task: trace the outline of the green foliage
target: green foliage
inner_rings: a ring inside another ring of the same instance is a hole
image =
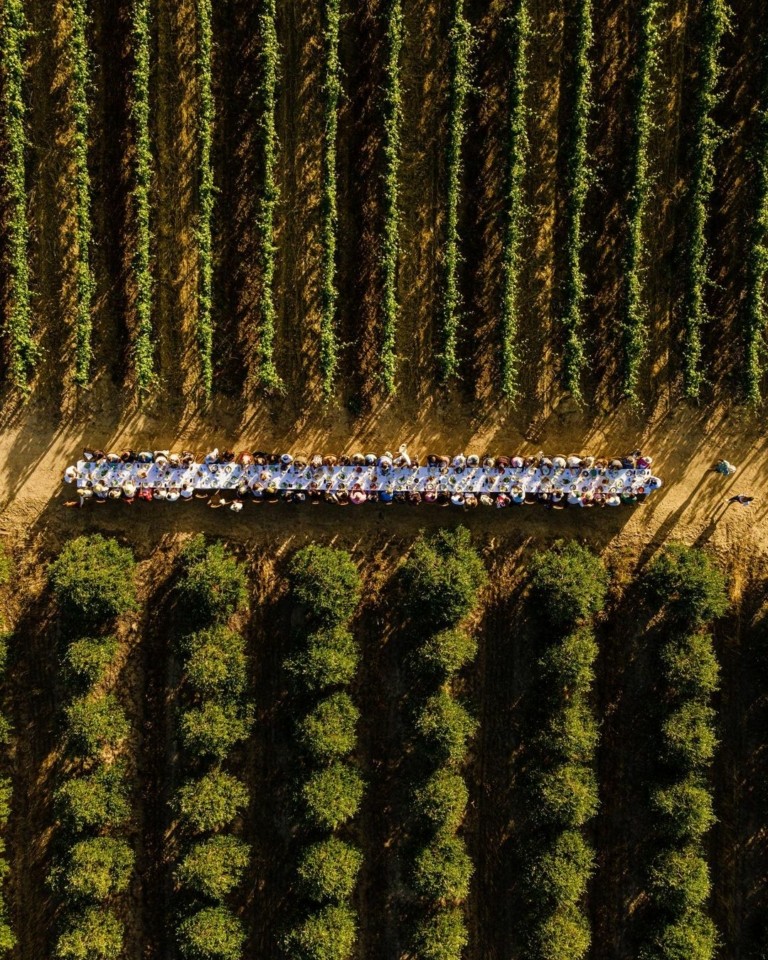
[[[594,772],[590,766],[567,762],[540,773],[537,782],[537,804],[534,809],[534,815],[543,822],[564,827],[579,827],[584,825],[596,814],[599,804],[597,784]]]
[[[274,345],[276,333],[276,310],[274,296],[274,284],[277,248],[275,244],[274,229],[275,210],[279,199],[279,189],[275,180],[279,146],[276,125],[278,67],[280,55],[276,26],[276,0],[259,0],[258,9],[259,34],[260,38],[259,81],[255,94],[258,117],[257,127],[261,157],[262,182],[255,224],[259,247],[258,260],[261,283],[258,305],[259,339],[257,350],[257,376],[259,384],[269,391],[279,390],[283,387],[274,362]]]
[[[351,960],[357,939],[357,922],[355,912],[347,904],[332,904],[322,908],[310,916],[287,935],[285,945],[291,960]]]
[[[695,633],[676,638],[666,644],[662,652],[662,658],[668,683],[679,696],[707,699],[719,688],[719,665],[713,649],[712,635],[706,633]]]
[[[63,878],[63,891],[68,898],[79,898],[84,897],[99,900],[127,891],[134,865],[134,854],[126,842],[112,837],[103,836],[81,840],[72,846]]]
[[[457,672],[474,659],[477,653],[477,642],[474,637],[461,628],[454,628],[440,631],[429,636],[419,648],[417,654],[420,663],[430,671],[446,679]]]
[[[17,944],[17,940],[7,920],[0,916],[0,952],[7,953],[13,950]]]
[[[704,551],[681,544],[673,544],[666,547],[651,563],[646,574],[646,583],[651,598],[661,605],[666,605],[667,611],[675,620],[689,628],[694,628],[724,614],[729,606],[725,579],[723,575]]]
[[[113,636],[98,636],[96,637],[84,637],[72,642],[67,648],[65,656],[67,666],[73,675],[90,686],[100,683],[104,678],[107,671],[113,662],[118,651],[118,640]]]
[[[219,760],[224,759],[235,745],[246,740],[252,724],[252,718],[248,710],[243,711],[237,705],[207,700],[200,706],[184,711],[179,724],[184,748],[196,756],[212,757]]]
[[[440,836],[419,852],[415,859],[414,874],[414,887],[419,894],[437,903],[456,903],[465,900],[468,895],[473,868],[464,843],[459,837]]]
[[[67,543],[49,569],[49,579],[56,600],[63,616],[81,630],[101,626],[136,607],[135,588],[133,580],[135,563],[131,549],[120,546],[114,539],[106,539],[97,534],[77,538]]]
[[[132,195],[134,207],[133,216],[137,235],[133,263],[133,269],[136,287],[136,321],[133,346],[133,355],[138,393],[140,398],[148,393],[155,379],[152,332],[153,286],[150,265],[152,237],[150,195],[153,171],[150,135],[150,97],[149,92],[151,51],[150,0],[133,0],[131,8],[131,34],[134,62],[131,78],[132,91],[130,109],[133,126],[134,148],[133,183]]]
[[[670,714],[663,724],[662,731],[667,752],[672,762],[685,770],[695,770],[706,766],[712,759],[718,744],[714,730],[715,711],[707,705],[694,701],[687,701]]]
[[[709,871],[701,849],[701,839],[715,821],[712,799],[703,779],[717,747],[714,726],[716,715],[708,703],[718,684],[718,667],[711,636],[702,629],[706,623],[727,611],[728,601],[724,577],[703,551],[673,544],[655,559],[647,574],[649,596],[664,609],[671,634],[662,647],[660,660],[667,689],[668,712],[662,724],[662,745],[668,771],[652,795],[652,805],[659,815],[656,830],[661,845],[649,877],[649,895],[660,925],[645,947],[642,960],[663,960],[713,957],[717,940],[714,926],[701,909],[710,892]]]
[[[399,305],[397,297],[397,272],[400,248],[399,237],[400,221],[398,181],[401,157],[402,94],[400,76],[400,60],[404,36],[402,0],[386,0],[384,15],[386,30],[386,57],[382,107],[384,122],[383,138],[384,174],[382,257],[383,279],[383,331],[380,352],[382,381],[387,395],[395,395],[397,358],[395,350]]]
[[[578,906],[569,903],[553,910],[542,918],[534,930],[532,938],[534,949],[533,955],[541,960],[582,960],[587,955],[591,942],[591,934],[588,918]]]
[[[245,933],[240,920],[224,905],[206,907],[186,918],[179,924],[177,931],[180,953],[187,960],[240,960],[245,942]]]
[[[322,81],[323,103],[323,128],[321,188],[321,240],[322,258],[321,281],[320,356],[320,364],[323,396],[327,402],[333,394],[337,372],[339,346],[335,330],[338,293],[336,282],[336,257],[338,224],[337,203],[337,139],[339,103],[342,91],[339,51],[340,21],[340,0],[323,0],[323,17],[322,38],[323,46]]]
[[[561,318],[565,333],[564,374],[564,386],[578,403],[582,400],[581,378],[586,361],[584,349],[582,311],[585,292],[581,258],[584,241],[582,223],[591,177],[587,156],[589,117],[591,106],[590,94],[592,66],[589,55],[593,37],[592,16],[592,0],[578,0],[575,10],[576,32],[574,39],[571,126],[566,158],[565,258],[566,262],[563,312]]]
[[[198,247],[199,273],[197,320],[197,337],[200,360],[203,391],[206,401],[211,396],[213,380],[212,347],[213,343],[212,304],[213,271],[212,252],[212,218],[215,192],[213,166],[211,157],[215,108],[212,86],[212,56],[213,48],[212,25],[212,0],[196,0],[196,8],[198,32],[198,48],[197,65],[200,102],[198,120],[198,214],[196,228],[196,238]]]
[[[244,639],[237,633],[223,626],[215,626],[191,635],[183,640],[186,654],[185,671],[187,680],[193,691],[202,697],[237,700],[245,690],[247,682],[247,670]]]
[[[532,589],[539,606],[540,613],[553,629],[571,630],[578,625],[589,621],[603,609],[608,588],[608,576],[602,561],[588,549],[572,540],[546,551],[537,552],[532,559]]]
[[[698,399],[704,378],[701,368],[702,346],[701,330],[709,318],[705,303],[705,292],[709,284],[707,273],[709,254],[706,235],[709,206],[714,187],[715,167],[715,152],[722,138],[715,115],[719,97],[716,90],[722,68],[719,62],[723,37],[728,28],[730,13],[724,0],[703,0],[699,23],[699,59],[695,100],[691,154],[691,169],[687,179],[688,187],[686,198],[688,233],[684,266],[684,322],[683,367],[685,396],[689,399]]]
[[[0,587],[4,586],[10,581],[13,570],[13,562],[6,549],[3,545],[0,545]]]
[[[548,684],[565,689],[571,695],[588,692],[594,681],[594,665],[598,652],[597,642],[590,626],[581,625],[572,630],[546,650],[539,661],[543,675]]]
[[[24,78],[25,74],[24,49],[29,32],[24,0],[6,0],[0,12],[0,62],[2,98],[2,135],[5,158],[2,165],[3,189],[7,212],[4,228],[7,239],[5,245],[8,276],[8,298],[4,316],[3,332],[6,343],[7,367],[12,384],[26,395],[29,388],[29,380],[39,360],[40,352],[32,334],[29,277],[29,229],[25,172],[25,117]]]
[[[222,901],[241,883],[250,859],[250,846],[238,838],[230,835],[219,835],[194,843],[183,858],[176,871],[176,879],[179,884],[213,900]]]
[[[684,912],[702,905],[710,895],[711,887],[708,867],[697,846],[689,846],[679,849],[671,848],[660,852],[651,869],[650,880],[653,896],[668,910]]]
[[[285,668],[309,692],[320,691],[336,685],[346,685],[351,682],[357,671],[360,657],[359,646],[350,632],[342,626],[319,630],[308,636],[304,648],[295,656],[285,661]]]
[[[222,771],[212,770],[199,779],[189,781],[180,788],[177,794],[175,803],[178,814],[188,829],[197,832],[217,831],[228,826],[246,809],[249,799],[248,790],[240,780]]]
[[[354,750],[356,739],[356,728],[360,714],[347,692],[338,692],[320,701],[299,725],[300,738],[314,759],[322,761],[340,758]]]
[[[417,791],[415,797],[416,810],[437,831],[453,833],[459,828],[464,818],[468,801],[468,789],[462,777],[450,769],[438,768]]]
[[[86,0],[73,0],[72,29],[70,36],[70,52],[72,67],[72,104],[74,117],[73,150],[76,195],[75,216],[76,259],[75,266],[76,309],[75,322],[76,343],[74,382],[82,386],[89,382],[92,357],[92,329],[91,308],[95,285],[90,263],[90,247],[92,230],[90,205],[91,183],[88,168],[88,129],[89,107],[87,95],[89,84],[89,55],[86,36],[88,21]]]
[[[639,13],[639,31],[635,72],[631,154],[630,163],[630,183],[627,244],[624,267],[624,312],[622,330],[622,350],[623,356],[622,395],[631,402],[636,402],[640,368],[647,346],[647,313],[643,277],[643,263],[647,253],[645,233],[645,215],[652,181],[648,173],[649,163],[648,147],[653,124],[651,116],[659,58],[660,35],[659,16],[660,0],[642,0]]]
[[[329,837],[305,849],[302,856],[298,871],[304,893],[315,902],[335,901],[340,902],[348,899],[352,896],[363,861],[362,854],[359,849],[336,837]]]
[[[560,757],[564,760],[586,763],[592,759],[599,739],[598,727],[589,705],[581,696],[562,702],[549,718],[541,735],[542,744],[551,755]]]
[[[118,960],[123,954],[124,925],[111,910],[102,906],[89,906],[71,915],[63,932],[58,939],[55,949],[55,956],[60,960]]]
[[[709,831],[716,821],[711,794],[706,788],[694,779],[689,778],[665,788],[660,788],[655,791],[652,800],[654,808],[664,819],[664,830],[679,840],[698,840]]]
[[[358,571],[350,555],[345,551],[313,544],[298,551],[293,557],[289,572],[293,592],[297,601],[307,607],[312,618],[321,623],[331,625],[342,623],[350,618],[358,604],[361,588]]]
[[[217,542],[207,545],[200,534],[188,546],[182,555],[183,573],[178,586],[179,600],[186,614],[196,623],[205,625],[224,622],[247,603],[247,581],[244,567],[229,551],[223,543]]]
[[[442,760],[452,764],[461,764],[466,757],[468,741],[474,736],[477,728],[477,722],[460,703],[455,700],[447,691],[441,690],[426,701],[417,719],[417,729],[431,747],[438,751]]]
[[[642,960],[714,960],[718,945],[718,939],[714,923],[697,908],[685,913],[662,926],[654,939],[652,947],[643,954]]]
[[[559,908],[566,905],[576,905],[584,896],[589,879],[594,870],[594,853],[580,832],[576,830],[567,830],[556,835],[549,847],[538,856],[532,868],[530,881],[537,902],[546,904],[548,908]]]
[[[406,601],[413,618],[435,630],[453,626],[475,608],[479,591],[486,585],[488,577],[483,561],[473,548],[469,531],[462,526],[452,530],[442,530],[428,539],[418,539],[403,567],[403,575],[407,590]]]
[[[317,826],[326,829],[335,829],[355,816],[360,806],[364,789],[364,783],[357,769],[337,760],[328,767],[313,773],[304,785],[301,792],[306,805],[309,820]]]
[[[765,370],[765,362],[768,349],[766,342],[766,330],[768,326],[768,311],[766,297],[766,281],[768,277],[768,65],[768,40],[764,35],[761,65],[761,85],[756,104],[756,141],[754,155],[754,211],[751,223],[747,256],[747,266],[744,338],[745,344],[743,366],[744,392],[746,401],[754,408],[762,403],[761,383]]]
[[[505,206],[506,220],[502,251],[503,295],[501,309],[501,391],[507,399],[514,400],[518,394],[517,380],[519,365],[517,342],[520,323],[520,291],[521,249],[526,211],[523,186],[528,161],[529,145],[527,129],[528,112],[526,98],[529,79],[528,52],[531,30],[531,20],[528,8],[528,0],[515,0],[510,14],[508,44],[511,64],[509,88],[508,154]]]
[[[6,827],[10,814],[10,804],[12,793],[12,781],[7,777],[0,777],[0,827]]]
[[[69,738],[75,747],[89,757],[97,757],[105,750],[116,750],[127,737],[130,731],[130,725],[126,715],[116,696],[112,693],[100,694],[89,693],[71,701],[65,710]]]
[[[443,349],[439,359],[442,378],[447,381],[459,375],[459,359],[457,351],[461,304],[458,273],[460,259],[458,226],[462,167],[462,149],[467,130],[466,117],[466,99],[471,90],[471,59],[474,46],[471,26],[464,12],[464,0],[452,0],[450,7],[449,42],[449,83],[446,228],[444,255],[445,284],[442,314],[443,327],[442,334]]]
[[[469,937],[462,912],[459,908],[453,907],[439,910],[418,923],[415,940],[417,951],[416,955],[422,960],[461,960],[463,950],[468,943]]]
[[[71,829],[79,832],[88,829],[97,831],[107,827],[118,827],[128,823],[131,813],[125,771],[121,764],[99,765],[92,773],[74,777],[64,782],[56,791],[55,798],[63,820]]]

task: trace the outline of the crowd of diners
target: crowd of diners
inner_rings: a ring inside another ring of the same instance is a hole
[[[401,446],[398,453],[309,456],[214,449],[202,456],[186,450],[176,454],[168,450],[107,452],[86,447],[81,463],[66,469],[64,481],[77,484],[78,499],[66,505],[102,504],[109,500],[138,501],[160,500],[170,502],[204,499],[212,509],[226,507],[238,513],[246,503],[292,502],[296,504],[328,502],[340,505],[359,505],[366,503],[418,505],[424,503],[467,510],[482,506],[501,508],[516,505],[540,504],[553,509],[607,507],[639,503],[662,484],[652,473],[652,459],[637,451],[618,459],[574,456],[483,456],[459,454],[453,457],[431,454],[420,460]],[[474,490],[461,489],[461,480],[472,477]],[[195,482],[195,477],[205,477],[206,483]]]

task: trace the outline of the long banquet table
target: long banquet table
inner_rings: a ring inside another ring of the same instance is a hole
[[[432,467],[382,469],[377,466],[339,466],[318,468],[274,465],[265,466],[213,463],[176,467],[154,463],[103,463],[80,461],[77,465],[76,485],[120,490],[128,483],[136,487],[178,489],[184,487],[199,491],[238,491],[242,494],[246,490],[324,492],[431,492],[489,494],[507,493],[513,500],[529,493],[549,492],[567,495],[647,495],[660,487],[661,482],[649,468],[631,469],[508,467],[476,468]]]

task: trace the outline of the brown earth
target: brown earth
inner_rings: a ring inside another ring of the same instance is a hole
[[[728,130],[718,156],[713,216],[712,319],[705,346],[712,379],[700,408],[679,400],[679,297],[691,84],[695,79],[697,2],[667,0],[652,165],[656,178],[649,214],[650,349],[640,410],[616,406],[619,319],[635,6],[621,0],[595,2],[595,119],[589,141],[597,169],[588,212],[586,328],[591,362],[587,407],[578,410],[559,391],[557,375],[563,144],[568,112],[569,30],[563,4],[532,0],[528,254],[523,275],[522,401],[512,409],[495,396],[505,144],[504,3],[468,3],[481,45],[465,162],[463,382],[447,391],[435,379],[441,294],[447,2],[405,0],[400,359],[400,392],[385,402],[378,388],[382,2],[350,3],[341,38],[346,87],[339,140],[340,330],[345,344],[336,405],[319,406],[316,346],[319,317],[318,189],[321,127],[317,4],[280,2],[278,27],[283,53],[279,100],[278,359],[286,395],[265,399],[251,385],[257,286],[253,222],[260,174],[251,103],[259,36],[254,4],[240,0],[216,8],[217,182],[217,391],[207,408],[197,402],[194,331],[197,272],[194,252],[195,160],[194,3],[155,0],[154,136],[158,393],[138,408],[126,373],[132,315],[127,0],[95,12],[92,175],[94,183],[95,365],[93,386],[78,396],[71,385],[71,191],[66,59],[68,4],[32,0],[29,54],[29,172],[35,319],[45,357],[28,402],[4,393],[0,407],[0,536],[18,563],[18,584],[1,602],[21,641],[7,693],[16,728],[11,890],[19,958],[49,956],[55,904],[45,885],[54,830],[51,791],[60,770],[55,618],[44,593],[44,564],[71,536],[98,531],[116,535],[136,550],[145,611],[127,645],[125,684],[136,726],[138,880],[130,900],[130,957],[168,955],[173,826],[166,807],[174,774],[166,580],[179,543],[196,531],[225,538],[251,563],[254,596],[248,625],[258,723],[243,761],[255,798],[242,829],[256,850],[251,880],[241,904],[254,956],[271,957],[293,909],[292,716],[281,666],[291,619],[281,580],[285,556],[311,539],[348,547],[359,560],[370,584],[356,628],[366,654],[360,684],[360,762],[372,785],[356,832],[367,858],[360,889],[361,958],[399,958],[406,947],[398,912],[407,907],[403,834],[403,698],[410,688],[391,576],[418,531],[466,523],[488,559],[494,580],[483,607],[478,664],[466,681],[483,724],[469,771],[473,805],[465,828],[477,871],[468,910],[472,960],[518,958],[527,726],[534,654],[523,597],[526,552],[560,537],[578,537],[603,555],[616,574],[616,598],[602,627],[596,708],[604,723],[598,766],[603,806],[593,830],[599,868],[589,894],[594,936],[591,960],[634,960],[642,917],[646,766],[655,754],[644,705],[653,697],[654,674],[641,623],[633,621],[632,573],[671,538],[709,547],[730,573],[735,606],[716,634],[724,674],[720,708],[722,748],[712,776],[719,822],[710,839],[714,912],[729,960],[748,960],[766,922],[765,683],[755,666],[768,560],[768,436],[763,415],[751,415],[735,402],[754,120],[755,63],[760,11],[758,0],[736,1],[718,117]],[[247,507],[240,516],[194,504],[66,508],[60,473],[84,445],[206,448],[215,441],[240,446],[320,450],[384,449],[406,441],[413,451],[624,452],[639,446],[653,455],[665,488],[638,510],[572,512],[413,510]],[[723,480],[709,471],[721,454],[740,466],[735,479]],[[744,490],[759,497],[750,509],[724,504],[727,496]]]

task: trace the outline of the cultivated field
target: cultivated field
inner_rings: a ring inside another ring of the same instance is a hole
[[[332,836],[360,852],[357,881],[336,900],[359,924],[357,944],[325,955],[292,942],[288,956],[521,960],[532,957],[759,959],[768,951],[765,620],[768,567],[764,344],[768,170],[768,30],[760,0],[666,0],[556,3],[459,0],[114,0],[2,0],[0,245],[3,347],[0,369],[0,538],[14,566],[0,592],[0,614],[9,634],[3,711],[14,726],[1,763],[12,784],[4,895],[16,956],[285,957],[285,937],[316,909],[298,867],[309,844]],[[407,443],[413,453],[650,453],[666,486],[640,508],[589,511],[293,508],[248,504],[240,515],[193,504],[113,504],[65,510],[60,474],[85,445],[203,450],[214,442],[244,449],[367,453]],[[219,618],[246,664],[236,708],[254,721],[247,735],[212,760],[183,735],[183,712],[216,700],[220,688],[190,685],[186,635],[206,628],[180,600],[184,551],[197,533],[222,542],[241,565],[246,600]],[[328,695],[347,696],[360,716],[337,761],[299,737],[297,726],[321,695],[300,685],[286,664],[309,639],[313,604],[296,596],[295,554],[312,543],[348,552],[363,582],[359,598],[338,624],[360,646],[358,667]],[[113,636],[91,690],[74,681],[64,653],[77,638],[50,583],[48,564],[80,534],[114,537],[135,557],[136,602],[99,621],[94,633]],[[430,588],[407,574],[416,542],[464,524],[485,572],[446,628],[462,626],[478,650],[436,680],[418,666],[434,630],[408,602]],[[56,794],[64,782],[120,762],[129,811],[88,830],[118,842],[125,886],[80,894],[67,864],[76,836]],[[213,836],[250,845],[249,861],[222,901],[246,939],[233,953],[203,951],[178,926],[194,907],[219,902],[176,869],[195,843]],[[448,828],[418,820],[414,790],[444,765],[468,788],[466,806],[447,832],[471,863],[471,879],[446,893],[417,880],[418,853]],[[674,597],[649,589],[651,567],[675,541],[704,552],[723,577],[729,605],[695,613],[681,628]],[[536,553],[578,543],[607,570],[576,621],[548,622],[552,600],[536,586]],[[180,786],[217,764],[242,781],[247,799],[227,826],[195,832],[173,803]],[[315,772],[336,761],[358,771],[365,785],[356,811],[332,827],[308,821],[301,791]],[[539,779],[559,762],[594,771],[595,810],[547,822]],[[89,755],[66,710],[75,697],[113,693],[124,716],[124,736]],[[438,688],[478,723],[473,737],[447,760],[418,720]],[[657,791],[690,783],[712,797],[713,824],[665,832]],[[89,906],[113,910],[125,933],[98,952],[60,946],[62,934]],[[670,760],[669,716],[690,708],[720,743],[711,756]],[[544,736],[573,699],[600,740],[567,747]],[[652,871],[658,855],[684,849],[691,891],[667,890]],[[563,882],[547,888],[543,857],[565,834],[575,844]],[[697,942],[658,944],[663,903]],[[670,662],[711,663],[710,632],[720,685],[693,670],[683,683]],[[443,916],[442,954],[423,945],[425,923]],[[586,672],[560,676],[552,665],[560,648]],[[739,466],[732,479],[709,472],[721,455]],[[757,497],[749,509],[724,502],[741,491]]]

